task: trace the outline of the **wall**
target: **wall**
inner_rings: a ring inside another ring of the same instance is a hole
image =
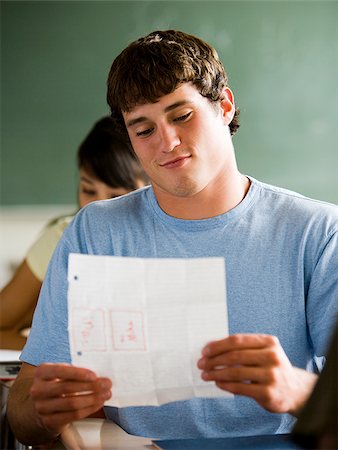
[[[240,170],[264,181],[290,188],[320,199],[338,203],[338,154],[337,147],[338,93],[338,2],[284,1],[84,1],[59,1],[35,2],[1,1],[2,75],[1,205],[52,205],[75,204],[77,175],[75,156],[77,147],[95,120],[109,112],[106,103],[106,79],[112,60],[130,41],[154,29],[177,28],[201,36],[217,48],[230,77],[230,83],[241,111],[241,129],[234,139]]]

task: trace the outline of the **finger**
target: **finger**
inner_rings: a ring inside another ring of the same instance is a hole
[[[280,356],[273,346],[265,348],[252,350],[239,350],[229,351],[213,357],[203,357],[198,362],[198,368],[208,370],[218,367],[241,365],[252,366],[267,366],[280,364]]]
[[[220,381],[216,383],[217,387],[232,393],[236,395],[240,395],[247,396],[254,399],[258,401],[262,401],[264,395],[265,387],[255,384],[251,383],[247,383],[227,382]]]
[[[98,409],[102,407],[105,401],[111,398],[112,393],[110,389],[104,389],[97,392],[79,395],[76,393],[73,395],[61,396],[52,398],[47,401],[38,399],[35,404],[36,409],[40,415],[47,415],[51,414],[81,411],[81,410],[91,408]]]
[[[54,380],[42,381],[32,385],[30,393],[33,399],[46,399],[56,397],[62,397],[84,395],[111,389],[112,385],[111,380],[107,378],[98,378],[94,381],[90,382],[68,381],[64,381],[59,378]]]
[[[97,378],[95,373],[88,369],[84,368],[75,367],[67,364],[54,364],[46,363],[37,367],[35,376],[42,379],[47,380],[54,380],[58,378],[62,379],[84,381],[92,381]]]
[[[94,393],[100,394],[101,392],[110,391],[112,387],[112,383],[110,379],[106,378],[99,378],[90,384],[86,383],[80,383],[82,384],[75,383],[63,382],[59,387],[58,391],[61,391],[61,397],[75,396],[86,395]]]
[[[271,371],[265,370],[261,368],[242,366],[238,367],[231,367],[222,369],[207,371],[203,371],[201,374],[201,378],[206,381],[236,382],[247,383],[252,383],[267,384],[272,381]]]
[[[224,339],[216,341],[209,342],[202,350],[202,355],[208,357],[213,357],[226,352],[243,349],[258,349],[266,347],[280,345],[277,337],[271,335],[259,334],[234,334]]]
[[[234,383],[228,382],[217,382],[216,385],[221,389],[232,393],[235,395],[247,396],[253,399],[264,408],[271,412],[278,413],[282,413],[287,411],[285,405],[287,402],[287,397],[283,397],[278,400],[275,397],[273,390],[267,386],[260,385],[256,384]]]
[[[50,398],[71,395],[75,395],[76,393],[87,392],[93,392],[93,383],[69,382],[64,382],[59,379],[44,382],[41,381],[32,385],[30,392],[33,399],[42,398]]]

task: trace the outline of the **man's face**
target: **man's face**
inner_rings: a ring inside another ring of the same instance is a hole
[[[144,169],[150,178],[157,197],[167,194],[182,197],[192,197],[207,188],[218,189],[218,185],[226,175],[227,159],[232,143],[228,127],[233,115],[234,107],[230,90],[225,100],[218,105],[211,104],[206,98],[201,95],[191,83],[185,83],[179,87],[172,93],[161,97],[157,102],[138,105],[131,111],[123,113],[125,122],[132,145]]]

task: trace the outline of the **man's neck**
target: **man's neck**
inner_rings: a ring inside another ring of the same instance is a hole
[[[162,191],[160,192],[154,187],[155,194],[157,198],[159,205],[163,211],[169,215],[180,219],[189,220],[198,220],[210,218],[226,213],[238,205],[244,198],[248,191],[250,186],[250,182],[248,178],[236,171],[228,177],[224,177],[223,182],[214,187],[208,186],[200,192],[190,197],[178,197]]]

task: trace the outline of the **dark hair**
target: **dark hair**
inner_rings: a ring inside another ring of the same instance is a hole
[[[79,147],[77,158],[79,168],[83,167],[94,174],[99,179],[108,185],[114,188],[121,187],[132,190],[137,188],[137,180],[149,181],[147,177],[139,163],[129,143],[125,141],[121,135],[116,129],[114,122],[111,117],[107,116],[97,121],[84,140]]]
[[[223,88],[228,85],[228,77],[215,49],[201,39],[183,32],[174,30],[156,31],[133,42],[121,52],[114,61],[110,70],[107,83],[108,88],[107,95],[107,101],[111,109],[112,117],[125,137],[126,131],[122,115],[122,111],[128,112],[138,104],[154,102],[161,96],[171,93],[182,83],[191,82],[196,86],[202,96],[207,97],[212,103],[221,100]],[[229,126],[231,134],[235,133],[239,126],[238,118],[239,110],[237,109],[233,119]]]

